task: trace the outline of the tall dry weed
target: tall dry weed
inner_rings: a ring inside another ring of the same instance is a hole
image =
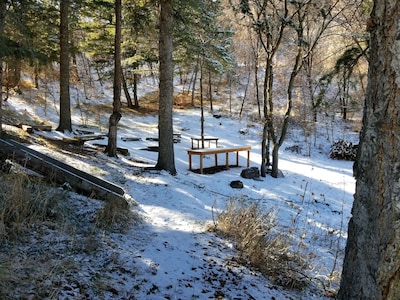
[[[304,270],[307,266],[307,262],[303,259],[301,255],[291,250],[288,239],[275,230],[276,225],[275,222],[276,213],[272,210],[266,211],[256,203],[240,198],[229,199],[224,210],[218,215],[215,227],[216,231],[225,237],[232,239],[240,255],[240,261],[246,265],[251,265],[268,277],[271,281],[282,286],[294,289],[301,289],[305,287],[306,283]]]
[[[9,237],[16,237],[32,224],[39,221],[43,221],[49,218],[54,220],[58,211],[57,207],[63,197],[63,193],[45,184],[39,179],[26,174],[18,173],[0,174],[0,189],[2,192],[0,195],[0,240]]]

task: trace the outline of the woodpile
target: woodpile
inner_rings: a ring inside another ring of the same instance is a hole
[[[339,140],[331,145],[330,150],[330,158],[336,159],[345,160],[355,161],[358,147],[358,144],[353,144],[349,142],[343,140]]]

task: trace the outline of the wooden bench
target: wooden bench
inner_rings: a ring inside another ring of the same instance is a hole
[[[192,155],[196,155],[200,156],[200,174],[203,174],[203,157],[207,155],[211,155],[214,154],[215,160],[215,166],[218,166],[218,159],[217,155],[222,153],[226,153],[226,158],[225,165],[228,170],[229,168],[229,153],[236,152],[236,164],[238,167],[239,163],[239,152],[242,151],[247,151],[247,167],[251,166],[250,165],[250,155],[251,147],[249,146],[237,146],[239,147],[221,148],[215,148],[197,149],[193,149],[187,150],[187,151],[189,158],[189,170],[192,171]]]
[[[215,143],[215,147],[218,148],[218,138],[212,137],[203,137],[205,138],[199,137],[191,137],[192,149],[199,149],[203,147],[200,147],[200,143],[201,143],[203,139],[206,142],[208,142],[208,148],[210,148],[211,144],[210,146],[211,141],[214,141]],[[194,142],[196,141],[197,143],[197,147],[194,146]]]

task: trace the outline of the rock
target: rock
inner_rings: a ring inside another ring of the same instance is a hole
[[[239,180],[233,180],[235,181],[231,181],[230,186],[233,188],[242,189],[244,187],[242,182]]]
[[[248,129],[247,128],[243,128],[239,130],[239,133],[243,135],[247,135],[248,133]]]
[[[260,173],[258,167],[251,167],[249,168],[243,169],[241,172],[241,177],[249,179],[256,179],[260,177]]]

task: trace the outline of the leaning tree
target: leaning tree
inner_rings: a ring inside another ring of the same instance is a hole
[[[363,125],[361,132],[359,149],[354,170],[356,178],[356,191],[352,211],[353,215],[349,223],[348,236],[338,299],[400,299],[400,150],[400,40],[399,36],[400,20],[400,2],[396,0],[375,0],[371,16],[367,24],[367,29],[370,33],[370,53],[368,83],[367,93],[364,106]]]

